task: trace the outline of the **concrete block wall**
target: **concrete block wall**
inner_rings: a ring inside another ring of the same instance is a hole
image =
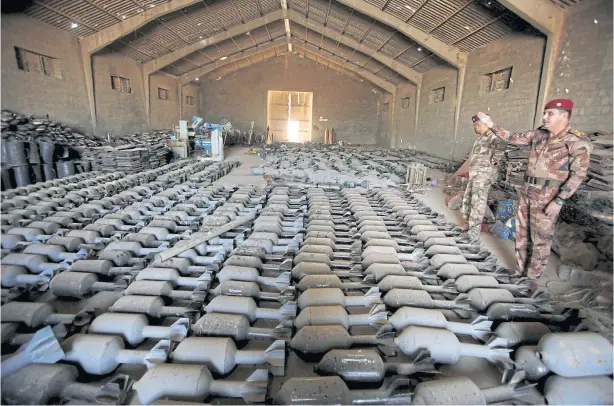
[[[302,59],[295,55],[285,55],[244,68],[225,76],[219,81],[213,79],[205,81],[200,85],[201,105],[201,113],[207,121],[218,122],[223,118],[229,119],[235,127],[243,131],[248,131],[251,121],[255,121],[255,131],[260,132],[266,131],[268,90],[280,90],[313,92],[313,108],[312,141],[322,141],[325,128],[334,128],[337,134],[337,140],[343,140],[358,144],[375,144],[378,125],[378,100],[381,92],[366,81],[360,83],[308,59]],[[320,116],[329,121],[318,121]]]
[[[392,121],[394,105],[393,95],[386,93],[382,93],[378,101],[378,128],[376,136],[376,144],[381,147],[390,148],[393,138],[393,125]]]
[[[457,70],[451,67],[440,66],[423,73],[418,116],[418,124],[413,137],[406,136],[407,142],[406,147],[428,152],[441,157],[447,158],[451,156],[453,148],[454,120],[454,113],[457,89]],[[431,103],[430,98],[431,91],[445,86],[445,92],[444,101],[437,103]]]
[[[557,61],[557,66],[550,91],[549,98],[569,98],[574,101],[575,107],[571,121],[573,126],[582,131],[612,131],[613,125],[612,111],[613,107],[612,93],[613,85],[613,20],[613,0],[586,0],[578,5],[572,7],[565,23],[563,37]]]
[[[533,128],[545,42],[545,37],[528,34],[513,34],[470,53],[466,70],[464,88],[462,99],[456,144],[452,158],[456,160],[462,159],[470,150],[476,138],[470,118],[479,111],[483,111],[491,115],[493,121],[507,129],[515,131],[525,131]],[[486,74],[498,71],[512,66],[511,82],[508,89],[492,92],[484,92],[481,83]]]
[[[199,86],[189,84],[182,87],[182,95],[181,105],[182,107],[180,120],[187,120],[190,124],[193,116],[199,116],[199,104],[200,106],[199,97],[200,97]],[[193,105],[186,105],[186,96],[190,96],[193,97],[194,103]]]
[[[150,75],[150,119],[151,127],[155,130],[171,129],[173,126],[178,125],[179,117],[179,102],[180,104],[179,85],[175,77],[164,73],[158,72]],[[162,88],[168,90],[168,100],[160,100],[158,93],[158,88]]]
[[[390,145],[386,146],[393,148],[408,148],[411,140],[415,140],[416,120],[416,97],[417,87],[411,83],[405,83],[397,86],[394,105],[395,109],[394,114],[394,125],[396,129],[396,137],[392,139]],[[409,106],[403,109],[403,99],[409,96]]]
[[[136,61],[120,54],[103,50],[92,57],[92,64],[97,115],[97,134],[102,135],[109,133],[113,135],[122,135],[132,132],[142,132],[150,128],[146,116],[144,93],[144,85],[141,65]],[[130,79],[131,92],[127,93],[112,89],[111,75]]]
[[[85,79],[80,54],[78,38],[68,33],[22,14],[2,14],[1,19],[2,52],[1,87],[2,108],[28,114],[43,116],[49,114],[50,118],[57,120],[86,132],[93,132],[85,87]],[[61,72],[61,79],[36,72],[26,72],[18,68],[14,46],[57,59]]]

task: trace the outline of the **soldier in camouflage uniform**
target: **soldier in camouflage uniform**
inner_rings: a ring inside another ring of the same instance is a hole
[[[464,194],[461,212],[463,216],[469,236],[472,242],[478,242],[481,232],[481,227],[487,204],[487,199],[490,187],[492,183],[496,178],[498,174],[498,164],[503,154],[503,150],[500,146],[501,142],[488,128],[485,124],[481,122],[477,116],[473,116],[472,119],[475,133],[479,135],[472,148],[469,159],[470,161],[469,180]]]
[[[522,133],[511,133],[493,123],[489,116],[482,112],[478,113],[479,119],[489,127],[497,137],[514,145],[531,145],[528,168],[525,178],[525,184],[519,191],[519,202],[517,214],[517,225],[516,246],[517,264],[516,275],[535,280],[539,278],[547,266],[558,215],[565,200],[571,197],[587,175],[592,147],[591,143],[583,133],[570,129],[569,120],[574,103],[567,99],[557,99],[546,104],[542,121],[543,125],[535,130]],[[529,240],[532,248],[531,258],[528,258]]]

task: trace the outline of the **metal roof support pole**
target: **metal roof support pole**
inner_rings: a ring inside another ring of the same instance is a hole
[[[544,105],[549,94],[556,67],[556,61],[559,51],[562,39],[563,26],[564,26],[567,10],[557,6],[548,0],[536,0],[532,1],[516,0],[499,0],[502,5],[516,14],[539,30],[547,36],[543,60],[538,94],[534,119],[534,125],[538,127],[541,123],[541,117]]]

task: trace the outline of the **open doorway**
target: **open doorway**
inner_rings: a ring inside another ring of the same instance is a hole
[[[274,141],[281,142],[294,142],[301,143],[311,141],[312,119],[312,110],[313,92],[281,91],[268,91],[267,118],[267,124],[273,136]]]

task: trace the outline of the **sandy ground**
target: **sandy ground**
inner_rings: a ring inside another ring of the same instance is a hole
[[[218,180],[214,184],[253,185],[259,187],[266,187],[266,182],[261,175],[252,175],[252,168],[265,162],[259,156],[248,154],[249,148],[235,148],[229,148],[225,150],[225,159],[241,161],[242,165],[234,169],[227,175]],[[444,191],[446,187],[443,181],[445,173],[438,170],[430,170],[427,176],[438,180],[438,186],[427,190],[424,195],[419,195],[418,198],[438,213],[442,213],[449,222],[456,224],[462,224],[460,212],[449,209],[446,205],[444,200],[445,196]],[[495,254],[505,266],[511,269],[515,268],[516,260],[514,246],[514,242],[500,239],[489,233],[481,233],[481,244]],[[548,281],[559,280],[556,271],[561,263],[557,255],[553,251],[547,269],[539,280],[539,285],[544,286]]]

